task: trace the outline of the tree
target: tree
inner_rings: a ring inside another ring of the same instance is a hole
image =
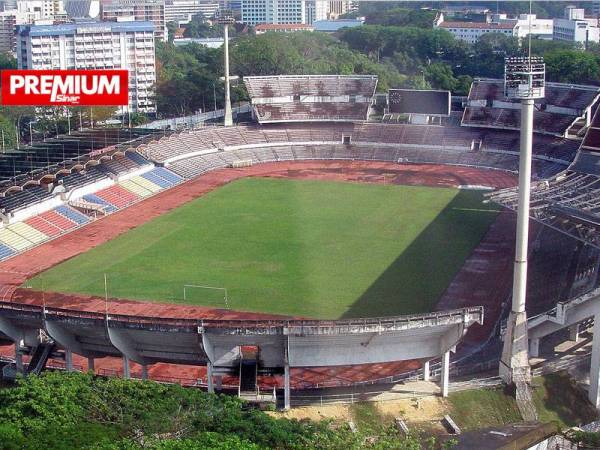
[[[454,77],[452,69],[448,64],[442,63],[434,63],[425,68],[425,77],[427,80],[434,88],[452,91],[456,88],[458,81]]]
[[[590,83],[597,84],[600,77],[600,67],[598,61],[594,55],[590,53],[577,50],[560,50],[547,53],[544,57],[546,65],[548,80],[552,81],[570,83]]]
[[[175,34],[178,28],[178,24],[173,21],[169,21],[166,25],[168,33],[168,41],[169,43],[173,43],[175,38]]]

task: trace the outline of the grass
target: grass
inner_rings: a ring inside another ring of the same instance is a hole
[[[115,297],[224,307],[223,292],[198,288],[190,289],[184,302],[183,285],[192,284],[226,287],[228,291],[228,306],[233,309],[322,318],[356,317],[429,312],[496,217],[497,209],[481,203],[481,192],[439,188],[256,178],[247,178],[233,182],[61,264],[28,281],[26,285],[42,290],[104,296],[104,274],[107,274],[109,295]]]
[[[540,422],[554,422],[561,428],[566,428],[591,422],[597,419],[596,411],[587,399],[585,394],[571,379],[567,373],[557,373],[536,378],[532,381],[534,402],[538,413]],[[450,409],[449,413],[461,429],[467,431],[519,422],[522,420],[514,398],[502,389],[482,389],[459,392],[450,394],[449,399]]]

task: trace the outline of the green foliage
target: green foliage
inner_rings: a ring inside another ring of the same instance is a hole
[[[566,435],[571,441],[578,444],[582,448],[587,448],[591,449],[600,448],[600,432],[589,432],[577,430],[567,431]]]
[[[549,52],[544,55],[547,71],[547,78],[551,81],[570,83],[597,83],[600,78],[600,67],[598,59],[596,56],[590,53],[578,50],[555,50]]]
[[[399,8],[392,8],[379,13],[380,14],[369,14],[367,17],[367,23],[375,25],[398,26],[413,26],[421,28],[432,28],[433,22],[436,16],[436,10],[425,10],[409,8]]]
[[[40,376],[33,376],[19,380],[17,386],[0,390],[0,450],[35,450],[74,449],[135,450],[139,449],[168,450],[190,450],[211,449],[215,450],[304,449],[420,449],[419,438],[401,438],[392,426],[381,426],[376,434],[354,434],[345,427],[333,427],[327,422],[300,421],[274,418],[258,410],[248,409],[244,403],[236,398],[204,393],[198,390],[149,382],[130,381],[113,378],[96,378],[89,374],[47,372]]]
[[[540,422],[547,423],[553,422],[564,428],[591,422],[597,419],[598,415],[595,409],[589,402],[585,394],[570,377],[567,373],[555,373],[533,379],[533,399],[539,416]],[[499,389],[480,389],[453,393],[448,397],[451,408],[450,414],[461,428],[468,431],[485,427],[498,426],[518,422],[521,418],[514,397],[514,393]]]
[[[236,39],[232,46],[232,66],[236,74],[243,76],[254,75],[301,74],[375,74],[379,76],[379,87],[383,90],[402,82],[403,78],[392,65],[380,64],[372,61],[364,55],[349,49],[331,36],[321,33],[301,32],[303,33],[267,33],[257,36],[248,36]]]
[[[193,38],[206,38],[223,37],[223,26],[213,25],[207,21],[202,14],[198,14],[193,16],[191,21],[185,25],[184,37]],[[230,26],[230,37],[235,36],[235,28]]]
[[[416,186],[360,184],[307,180],[287,180],[246,178],[228,184],[49,270],[28,281],[28,285],[53,291],[104,295],[103,273],[108,274],[109,295],[125,298],[188,303],[217,307],[225,307],[222,293],[199,289],[189,290],[183,300],[183,285],[188,284],[209,284],[228,288],[228,306],[234,309],[323,318],[356,317],[427,312],[433,306],[496,217],[497,209],[491,205],[481,205],[481,192]]]

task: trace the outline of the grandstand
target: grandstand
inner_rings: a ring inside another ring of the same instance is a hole
[[[546,83],[546,98],[536,100],[536,112],[534,116],[534,132],[561,136],[565,136],[572,130],[579,130],[592,115],[592,106],[597,102],[600,95],[600,90],[595,87],[563,84],[559,83]],[[504,97],[502,80],[487,79],[474,81],[471,87],[462,119],[462,125],[479,127],[518,130],[520,126],[520,114],[518,102]]]
[[[101,129],[88,129],[75,132],[71,134],[35,143],[29,146],[23,146],[18,150],[12,150],[2,154],[0,158],[0,195],[29,181],[37,181],[48,176],[52,178],[58,173],[77,168],[91,161],[99,160],[101,156],[109,155],[123,150],[128,144],[132,145],[150,140],[158,132],[154,130],[138,129],[130,129],[105,128]]]
[[[377,77],[353,75],[346,76],[334,75],[325,75],[287,76],[272,76],[245,77],[244,82],[249,93],[256,117],[259,123],[337,121],[343,122],[362,121],[367,120],[377,83]]]
[[[600,248],[600,142],[599,138],[600,122],[600,110],[597,111],[582,143],[581,148],[572,164],[564,171],[553,177],[533,185],[531,195],[531,213],[533,218],[549,226]],[[498,191],[491,195],[490,199],[510,209],[515,209],[518,201],[518,191],[513,188]]]

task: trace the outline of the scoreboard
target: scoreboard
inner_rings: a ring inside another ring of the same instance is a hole
[[[450,116],[451,96],[449,91],[433,90],[394,89],[393,89],[390,89],[388,95],[389,113],[412,114],[417,114],[443,116]]]

